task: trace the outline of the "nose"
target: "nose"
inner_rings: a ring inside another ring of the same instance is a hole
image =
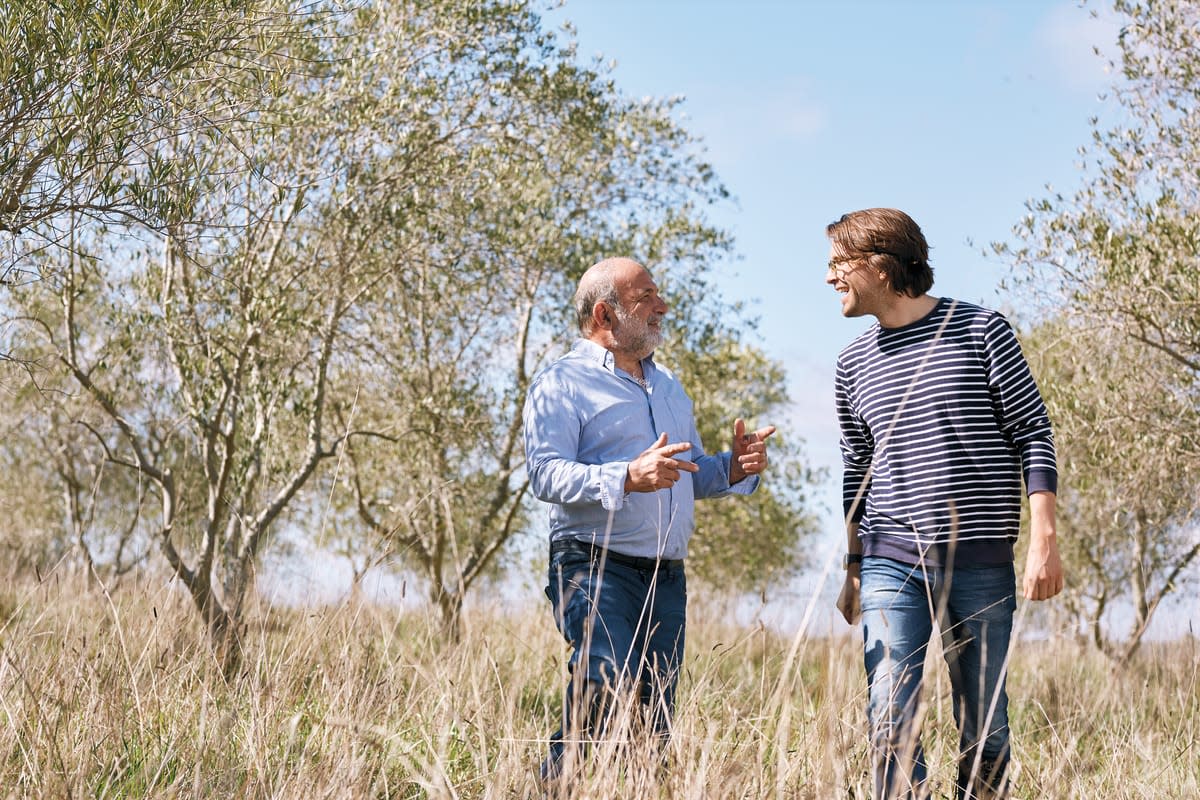
[[[838,277],[836,272],[833,267],[827,267],[827,270],[825,278],[825,283],[832,286],[836,284]]]

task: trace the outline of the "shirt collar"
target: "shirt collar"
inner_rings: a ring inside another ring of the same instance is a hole
[[[611,372],[615,372],[616,366],[613,353],[595,342],[584,338],[578,338],[573,345],[573,351],[601,365]],[[652,354],[641,360],[645,380],[649,381],[656,369]]]

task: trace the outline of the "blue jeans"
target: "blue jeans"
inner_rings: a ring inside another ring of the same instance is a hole
[[[565,694],[561,727],[551,737],[549,754],[542,766],[543,779],[557,779],[563,769],[568,745],[583,745],[604,735],[608,720],[616,709],[614,702],[623,694],[633,693],[638,699],[644,719],[653,734],[665,740],[668,736],[677,680],[685,642],[686,578],[682,560],[658,565],[646,559],[634,567],[615,554],[607,554],[584,543],[558,542],[552,547],[546,591],[559,630],[573,648],[568,665],[571,678]],[[584,748],[576,748],[573,764],[578,765]]]
[[[1009,736],[1005,675],[1015,602],[1015,577],[1012,564],[945,568],[906,564],[885,558],[867,557],[861,568],[861,596],[865,667],[869,685],[868,711],[877,798],[925,797],[927,774],[918,715],[924,660],[934,621],[938,623],[951,680],[955,721],[960,732],[957,798],[1006,797]]]

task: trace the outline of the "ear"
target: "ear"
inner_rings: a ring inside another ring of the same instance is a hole
[[[598,301],[593,305],[592,316],[593,328],[597,330],[611,330],[613,323],[613,312],[604,301]]]

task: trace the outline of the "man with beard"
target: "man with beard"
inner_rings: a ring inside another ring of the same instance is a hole
[[[692,403],[677,379],[651,357],[662,338],[661,321],[668,309],[647,269],[629,258],[611,258],[587,269],[574,296],[581,336],[569,352],[538,375],[528,391],[524,413],[527,470],[534,495],[550,505],[550,558],[547,591],[559,630],[573,648],[561,727],[553,736],[540,776],[549,790],[569,784],[567,773],[580,768],[581,746],[605,735],[623,696],[637,698],[638,717],[660,744],[668,737],[676,683],[684,647],[686,591],[684,560],[692,531],[694,498],[753,493],[767,461],[766,438],[776,431],[771,425],[747,435],[742,419],[735,420],[733,453],[705,455],[694,423]]]

